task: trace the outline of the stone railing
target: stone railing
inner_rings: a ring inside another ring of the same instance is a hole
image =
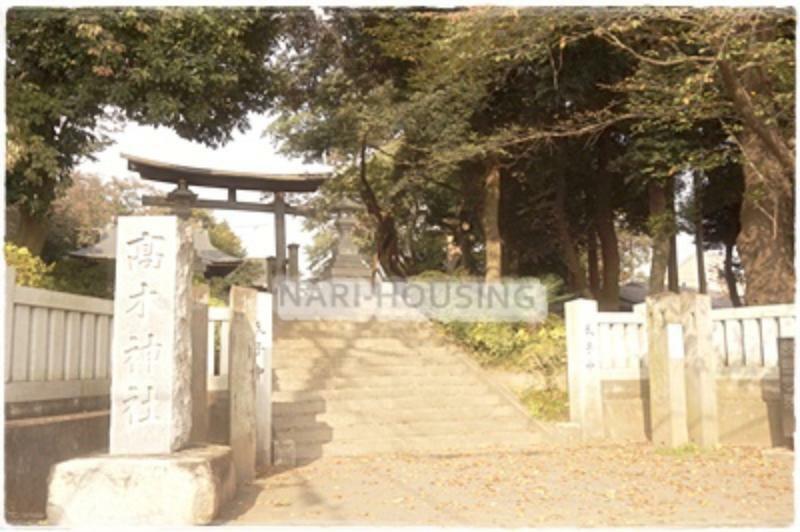
[[[16,403],[108,395],[110,384],[109,368],[113,314],[113,301],[21,286],[16,286],[14,269],[9,267],[6,279],[5,403]]]

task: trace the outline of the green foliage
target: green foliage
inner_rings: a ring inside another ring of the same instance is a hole
[[[305,10],[217,9],[12,9],[8,15],[8,100],[7,185],[10,203],[22,203],[30,212],[44,213],[79,159],[92,153],[107,140],[97,126],[120,117],[174,128],[180,135],[216,146],[247,125],[247,112],[271,110],[278,117],[271,128],[285,153],[333,165],[337,174],[310,203],[317,213],[307,223],[320,234],[309,252],[315,273],[325,269],[336,241],[330,225],[333,201],[344,196],[363,202],[355,240],[365,256],[377,256],[385,272],[406,275],[445,268],[448,242],[462,255],[464,271],[479,275],[485,238],[481,224],[486,168],[497,163],[501,168],[500,231],[509,275],[550,275],[580,290],[590,241],[603,225],[601,244],[611,245],[623,226],[633,241],[642,236],[660,238],[684,227],[688,211],[649,217],[647,186],[701,173],[709,182],[706,192],[725,187],[741,168],[762,178],[748,178],[747,190],[725,199],[726,208],[702,211],[711,243],[736,241],[742,201],[779,215],[780,231],[791,236],[794,181],[795,15],[791,10],[714,8],[554,9],[489,7],[440,11],[420,9],[325,9],[322,17]],[[627,276],[643,254],[606,253],[602,272],[614,272],[620,261]],[[212,243],[236,256],[242,251],[224,223],[211,228]],[[515,333],[497,331],[499,350],[516,349]],[[756,157],[742,157],[747,138]]]
[[[42,259],[31,254],[27,248],[17,246],[11,243],[5,243],[5,256],[8,266],[16,268],[16,284],[31,287],[103,298],[113,298],[114,268],[112,263],[89,263],[78,259],[66,258],[60,261],[47,264]]]
[[[567,421],[569,418],[569,399],[567,393],[556,388],[539,389],[531,388],[520,393],[520,400],[530,413],[532,417],[546,421]]]
[[[239,237],[235,234],[226,221],[218,221],[210,211],[199,209],[194,209],[191,215],[191,219],[195,221],[208,231],[210,241],[213,246],[222,251],[232,256],[242,258],[246,255],[245,249]]]
[[[211,297],[223,301],[227,301],[229,292],[232,286],[251,286],[259,280],[264,278],[264,274],[265,264],[261,261],[250,261],[246,260],[233,271],[224,277],[212,277],[209,281]]]
[[[110,299],[114,298],[114,282],[115,270],[113,262],[107,261],[95,263],[68,257],[53,263],[52,277],[53,281],[52,290]]]
[[[210,307],[227,307],[228,303],[224,300],[214,296],[210,296],[209,299],[209,303],[208,303]]]
[[[366,178],[377,200],[363,220],[369,250],[376,251],[384,241],[380,228],[387,218],[397,227],[406,274],[442,268],[441,251],[447,236],[459,242],[472,274],[478,273],[482,264],[469,255],[483,252],[481,181],[488,161],[498,160],[503,167],[501,231],[511,275],[556,274],[577,289],[575,255],[585,264],[588,236],[595,232],[602,189],[605,217],[637,237],[661,237],[687,225],[673,212],[648,220],[647,185],[702,171],[706,176],[722,165],[741,164],[741,145],[736,136],[746,126],[742,107],[734,104],[719,67],[731,62],[735,76],[748,87],[748,78],[761,78],[763,90],[751,91],[753,115],[787,146],[793,146],[794,102],[794,15],[790,10],[710,8],[700,9],[658,7],[630,9],[539,9],[473,8],[445,12],[329,9],[323,18],[304,20],[290,31],[289,48],[279,61],[286,67],[289,90],[279,102],[280,116],[275,131],[288,152],[311,159],[325,159],[336,166],[340,177],[324,192],[365,194],[367,187],[359,176],[359,147],[366,145]],[[644,254],[629,249],[621,254],[626,276]],[[561,205],[553,198],[559,186],[569,192]],[[746,199],[772,191],[751,189]],[[728,216],[718,220],[730,226]]]
[[[523,404],[534,418],[550,421],[558,421],[568,419],[568,395],[553,385],[551,378],[561,376],[566,370],[566,337],[564,320],[552,313],[544,322],[535,325],[520,323],[492,322],[448,322],[440,325],[446,333],[458,343],[466,347],[469,353],[483,366],[500,368],[539,375],[545,379],[545,388],[534,387],[516,392]],[[438,276],[430,276],[429,280],[435,280]]]
[[[552,314],[544,322],[534,325],[522,323],[494,322],[451,322],[442,325],[447,333],[459,343],[467,347],[481,364],[490,367],[497,367],[539,373],[549,377],[566,368],[566,339],[564,322],[559,316]]]
[[[6,164],[7,201],[41,216],[63,186],[69,182],[73,168],[82,157],[89,156],[109,141],[104,133],[122,118],[143,124],[169,126],[183,137],[215,146],[230,139],[233,130],[248,127],[248,113],[265,111],[274,96],[275,76],[268,66],[283,20],[292,14],[257,8],[127,8],[13,8],[7,11],[6,27],[8,60],[6,70],[8,138]]]
[[[53,284],[52,275],[52,266],[47,264],[40,258],[31,254],[27,248],[17,246],[11,243],[6,243],[4,249],[7,266],[16,268],[16,284],[23,286],[38,288],[51,289]]]

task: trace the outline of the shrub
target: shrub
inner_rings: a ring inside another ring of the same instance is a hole
[[[74,258],[67,257],[52,264],[53,289],[64,292],[110,299],[114,297],[115,264],[111,261],[103,262],[91,262]]]
[[[5,243],[5,255],[8,266],[16,268],[16,281],[18,285],[97,297],[108,298],[113,298],[113,263],[88,263],[78,259],[66,258],[48,265],[42,259],[32,254],[27,248],[17,246],[11,243]]]
[[[229,305],[228,304],[225,300],[218,298],[214,296],[210,296],[209,299],[208,305],[211,307],[226,307]]]
[[[561,390],[550,388],[542,390],[540,389],[531,388],[520,394],[520,400],[526,407],[533,417],[547,421],[564,421],[569,419],[569,402],[567,393]]]
[[[29,287],[49,289],[53,289],[52,265],[48,265],[40,258],[34,255],[25,247],[21,247],[11,243],[6,243],[4,248],[7,265],[16,269],[16,284]]]
[[[551,314],[544,322],[537,324],[498,322],[452,322],[443,324],[445,331],[459,343],[467,347],[481,364],[492,367],[500,367],[538,373],[550,376],[564,369],[566,365],[565,323],[559,316]]]

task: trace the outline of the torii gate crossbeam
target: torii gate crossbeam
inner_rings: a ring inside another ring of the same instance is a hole
[[[143,158],[127,154],[121,154],[127,160],[129,170],[136,172],[145,180],[174,183],[177,187],[165,196],[142,196],[143,205],[169,207],[180,213],[187,214],[193,208],[238,210],[273,213],[275,218],[276,274],[286,275],[286,240],[285,215],[306,215],[307,211],[287,204],[283,193],[290,192],[308,193],[316,191],[325,180],[331,177],[331,173],[309,173],[291,174],[236,172],[178,165]],[[229,192],[227,200],[216,200],[200,199],[197,194],[190,190],[189,186],[196,186],[225,189]],[[236,199],[238,190],[267,192],[274,194],[274,200],[270,203],[241,202]]]

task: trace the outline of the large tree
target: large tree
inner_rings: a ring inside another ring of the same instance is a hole
[[[276,78],[268,62],[277,45],[282,20],[292,14],[257,8],[214,9],[206,8],[98,8],[64,9],[15,8],[7,11],[7,126],[6,175],[7,203],[17,208],[22,221],[19,242],[38,251],[45,240],[44,219],[50,204],[68,184],[73,170],[82,158],[89,157],[108,140],[104,132],[122,119],[172,128],[181,136],[213,146],[228,141],[233,130],[248,127],[248,113],[267,110],[275,95]]]
[[[657,137],[661,143],[662,161],[674,171],[709,170],[730,160],[727,153],[733,151],[743,169],[745,189],[739,217],[741,229],[736,242],[746,278],[746,297],[748,304],[765,304],[792,301],[794,293],[793,234],[794,220],[794,174],[795,16],[792,10],[764,9],[729,9],[648,8],[613,11],[597,24],[593,33],[636,59],[638,66],[634,74],[616,86],[619,91],[629,96],[618,116],[634,121],[641,137]],[[692,141],[721,127],[728,140],[711,146]],[[688,140],[694,145],[675,148]]]
[[[392,166],[396,144],[391,144],[402,133],[401,110],[409,92],[408,79],[422,48],[439,32],[443,22],[423,11],[325,9],[325,16],[296,18],[287,32],[288,42],[284,53],[277,57],[276,63],[287,74],[277,106],[281,114],[271,130],[282,140],[285,152],[331,163],[343,177],[329,189],[347,193],[360,199],[370,220],[372,252],[383,272],[390,276],[403,276],[414,273],[409,250],[405,249],[404,226],[411,229],[415,222],[405,213],[414,211],[415,201],[409,187],[414,187],[414,179],[398,179]],[[370,162],[379,156],[390,160]]]

